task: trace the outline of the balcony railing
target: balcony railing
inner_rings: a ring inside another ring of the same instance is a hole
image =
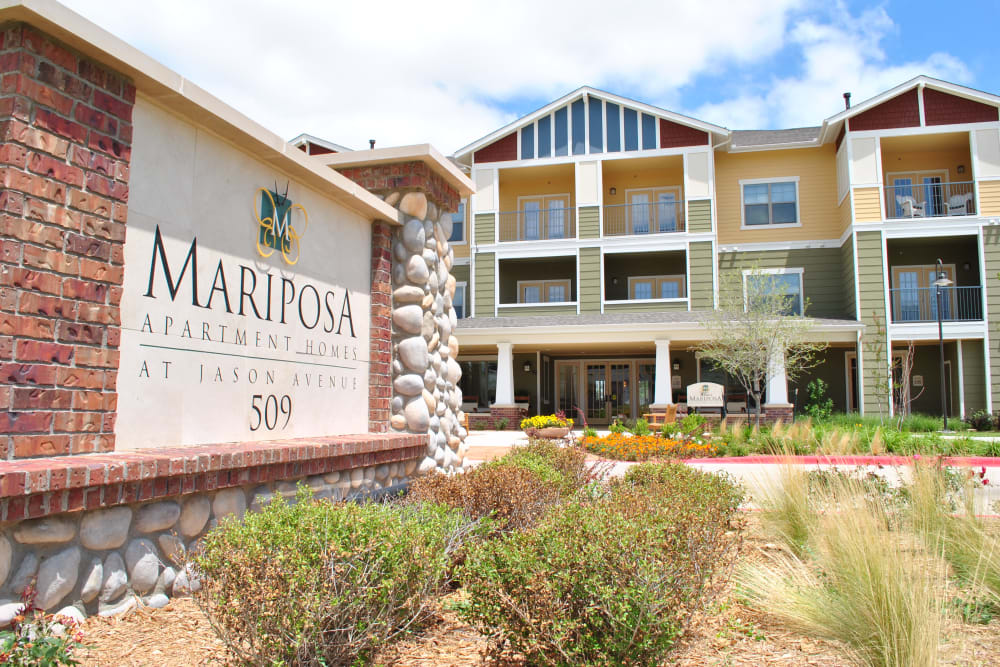
[[[925,178],[922,182],[907,184],[896,184],[885,187],[886,218],[890,219],[897,218],[913,218],[975,215],[975,198],[973,182],[942,182],[938,179]]]
[[[890,288],[892,322],[897,323],[924,322],[936,322],[938,318],[937,287],[928,287],[924,288]],[[979,321],[983,319],[981,286],[968,286],[966,287],[942,287],[940,300],[941,304],[941,320],[946,321]]]
[[[576,238],[575,219],[575,208],[550,208],[548,209],[502,212],[498,214],[499,238],[500,242],[519,241],[529,241]]]
[[[652,203],[609,205],[604,207],[604,236],[637,235],[660,233],[685,232],[684,209],[683,202],[658,202]]]

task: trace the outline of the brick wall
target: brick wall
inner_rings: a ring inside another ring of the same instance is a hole
[[[517,160],[517,132],[510,134],[475,152],[473,156],[474,162],[478,164],[481,163]]]
[[[426,163],[418,161],[377,165],[366,167],[350,167],[338,169],[341,174],[373,193],[380,194],[397,191],[416,191],[424,193],[428,199],[443,211],[457,212],[460,199],[458,191],[448,184],[443,177],[433,172]]]
[[[135,89],[129,82],[27,26],[17,24],[0,29],[0,229],[0,434],[0,458],[20,458],[109,451],[114,448],[121,286]]]
[[[708,134],[704,131],[693,128],[666,120],[661,118],[659,122],[660,126],[660,148],[668,148],[690,146],[705,146],[708,142]]]
[[[371,307],[369,369],[369,432],[381,433],[389,431],[390,403],[392,395],[391,366],[392,345],[391,338],[391,229],[387,223],[377,222],[372,225],[371,271]]]
[[[978,122],[994,122],[998,120],[998,111],[997,107],[952,95],[925,87],[923,91],[925,121],[928,126],[936,125],[955,124]]]
[[[849,130],[857,131],[920,126],[919,104],[917,96],[917,89],[914,88],[861,113],[849,119]]]

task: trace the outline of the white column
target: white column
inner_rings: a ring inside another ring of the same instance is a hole
[[[785,363],[783,349],[780,353],[775,352],[770,355],[765,400],[765,404],[772,405],[786,405],[789,403],[788,399],[787,380],[785,370]]]
[[[502,406],[509,406],[514,404],[513,385],[513,360],[512,343],[505,342],[497,343],[498,351],[498,360],[496,384],[496,394],[495,405]]]
[[[671,374],[672,366],[671,362],[669,340],[655,340],[656,350],[656,360],[653,404],[649,407],[659,410],[672,403],[672,381]]]

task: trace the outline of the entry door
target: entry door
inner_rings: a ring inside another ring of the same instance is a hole
[[[580,403],[578,396],[579,378],[579,366],[577,362],[556,362],[557,402],[557,409],[565,412],[567,416],[577,420],[576,410]]]
[[[585,364],[585,372],[587,403],[587,420],[597,423],[607,424],[617,415],[632,416],[631,362],[590,362]]]

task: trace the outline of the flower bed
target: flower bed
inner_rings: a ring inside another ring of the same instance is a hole
[[[574,421],[565,417],[564,413],[547,415],[539,415],[522,419],[520,425],[521,430],[551,428],[572,428]]]
[[[630,435],[623,433],[612,433],[606,436],[584,436],[580,442],[587,451],[609,458],[628,461],[641,461],[657,458],[698,458],[716,456],[716,449],[714,444],[693,439],[687,439],[654,435]]]

